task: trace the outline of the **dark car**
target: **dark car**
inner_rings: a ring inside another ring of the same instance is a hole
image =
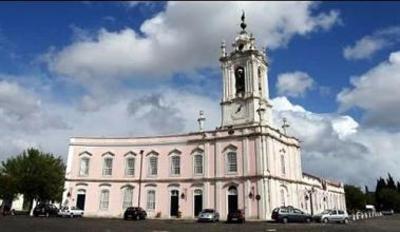
[[[235,210],[230,212],[229,211],[227,218],[227,222],[229,223],[235,221],[241,223],[245,223],[245,215],[243,211],[241,210]]]
[[[36,206],[33,211],[33,214],[35,217],[40,216],[47,216],[45,217],[54,216],[58,216],[58,213],[59,211],[57,207],[51,204],[43,203],[41,203]]]
[[[124,219],[126,220],[131,219],[138,220],[142,220],[146,219],[147,215],[146,211],[144,210],[140,207],[129,207],[125,210],[124,215]]]
[[[278,222],[286,223],[289,222],[306,222],[308,223],[312,221],[312,216],[309,214],[304,212],[299,209],[289,206],[285,207],[283,207],[275,208],[272,213],[272,219]]]

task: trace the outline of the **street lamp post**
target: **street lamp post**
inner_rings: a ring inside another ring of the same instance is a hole
[[[308,195],[305,196],[306,201],[307,200],[310,200],[310,205],[311,215],[313,215],[314,214],[313,209],[313,199],[312,201],[313,194],[315,191],[314,187],[310,188],[312,189],[306,190]]]

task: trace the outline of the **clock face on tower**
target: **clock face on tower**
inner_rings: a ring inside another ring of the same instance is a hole
[[[232,119],[240,119],[245,117],[247,112],[247,111],[246,107],[244,103],[240,101],[232,103],[231,108],[231,115]]]

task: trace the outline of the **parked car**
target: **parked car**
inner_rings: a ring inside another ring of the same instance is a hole
[[[125,210],[124,215],[124,219],[126,220],[131,219],[138,220],[142,220],[146,219],[147,215],[146,211],[140,207],[129,207]]]
[[[382,215],[393,215],[394,214],[394,210],[392,209],[388,210],[385,210],[381,211]]]
[[[338,222],[347,224],[349,221],[349,219],[348,215],[345,211],[339,210],[331,210],[327,209],[329,210],[325,210],[319,214],[313,216],[313,219],[318,222],[328,223],[329,222]]]
[[[215,222],[219,221],[219,214],[216,210],[212,209],[204,209],[199,213],[197,221],[200,222],[207,222],[205,221],[211,222]]]
[[[82,217],[84,213],[84,211],[75,207],[70,207],[66,206],[66,207],[61,208],[59,212],[58,213],[59,216],[64,217],[72,217],[70,218],[77,217]]]
[[[44,203],[40,203],[35,208],[34,207],[33,214],[35,217],[40,216],[42,215],[47,217],[52,216],[57,216],[59,211],[57,207],[52,204]]]
[[[235,221],[241,223],[245,223],[245,215],[243,210],[241,210],[237,209],[239,210],[235,210],[228,213],[227,218],[227,222],[229,223]]]
[[[289,206],[285,207],[285,206],[277,208],[273,210],[271,218],[276,221],[279,222],[285,223],[292,222],[306,222],[308,223],[312,221],[312,216],[309,214],[304,212],[299,209]]]

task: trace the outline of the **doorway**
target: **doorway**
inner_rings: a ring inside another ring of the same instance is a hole
[[[179,204],[179,191],[177,190],[172,190],[171,192],[171,196],[170,203],[171,201],[170,210],[170,216],[178,216]]]
[[[202,190],[197,189],[197,190],[194,191],[194,216],[197,217],[202,210],[203,208],[203,199]]]
[[[77,200],[76,207],[79,209],[84,210],[85,204],[85,200],[86,196],[85,193],[78,193],[77,196]]]
[[[230,186],[228,190],[228,213],[235,211],[238,209],[238,199],[237,188],[233,186]]]

